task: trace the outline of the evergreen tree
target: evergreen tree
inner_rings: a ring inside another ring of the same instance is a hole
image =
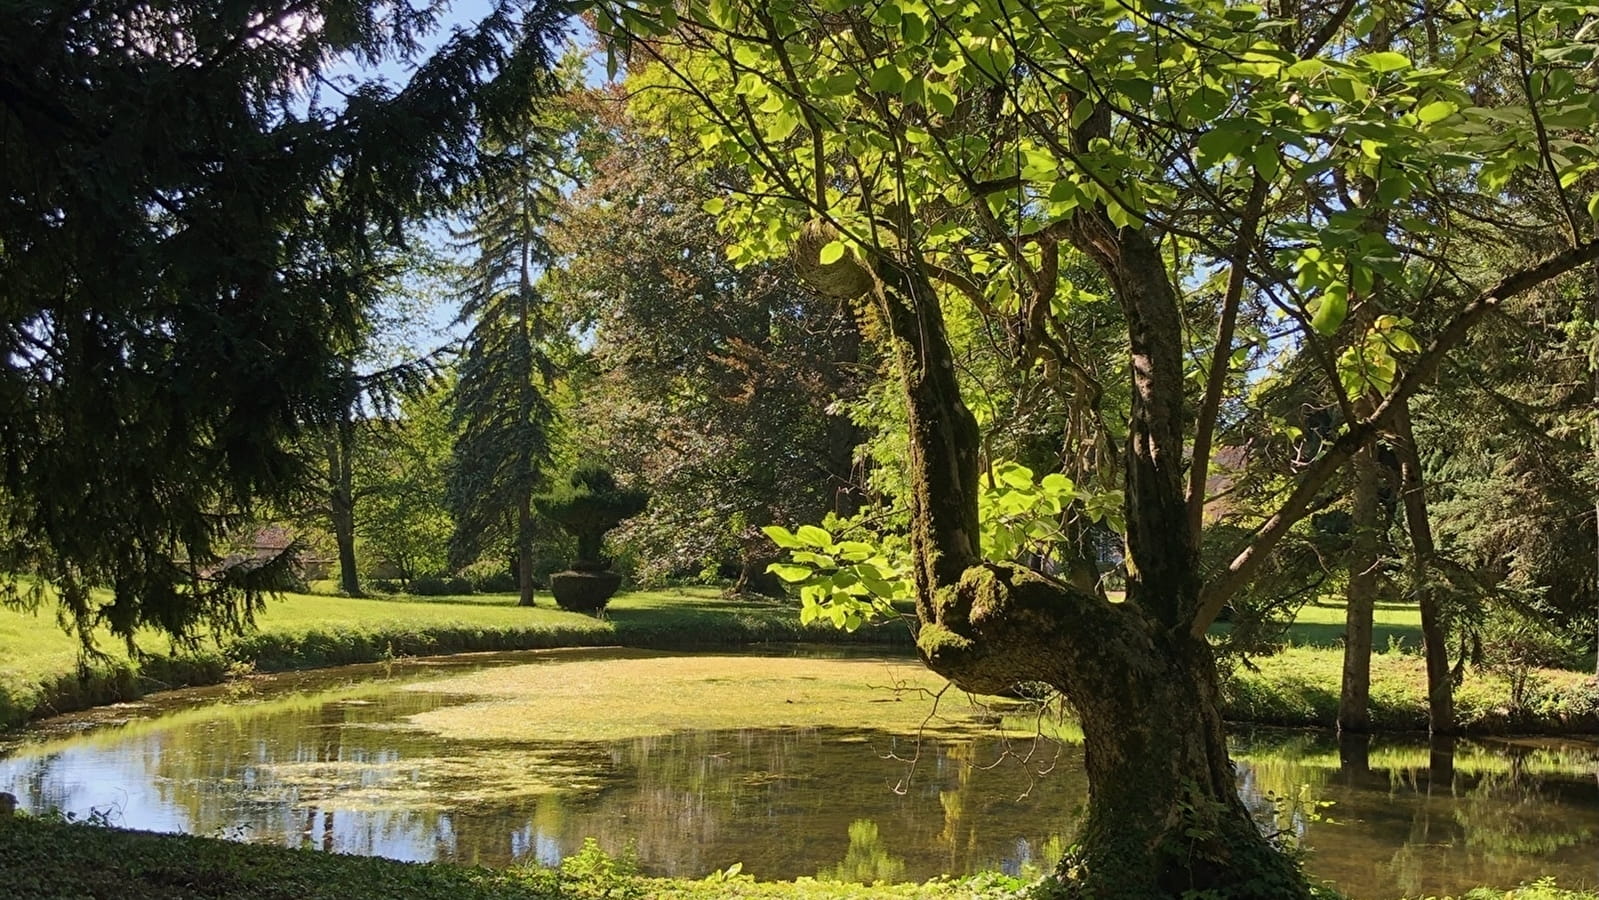
[[[0,2],[0,533],[0,571],[37,573],[50,583],[87,644],[96,624],[127,638],[146,625],[189,636],[199,627],[243,625],[287,563],[223,566],[223,541],[258,500],[284,500],[307,485],[307,472],[289,444],[340,402],[345,359],[373,299],[357,264],[411,217],[444,197],[473,171],[479,130],[525,108],[547,84],[548,44],[563,20],[560,8],[519,0],[495,3],[477,24],[454,32],[429,56],[423,42],[438,26],[439,6],[319,0],[285,6],[258,2],[46,3]],[[331,69],[347,62],[417,64],[403,89],[352,75],[336,86]]]
[[[497,535],[511,534],[522,606],[533,606],[534,524],[531,496],[543,485],[557,416],[548,395],[557,371],[547,350],[557,330],[551,320],[550,305],[536,284],[553,257],[542,232],[556,192],[552,177],[552,141],[548,129],[531,126],[520,139],[499,144],[485,175],[471,187],[468,225],[455,235],[471,258],[463,272],[461,321],[472,324],[459,369],[454,418],[457,431],[448,494],[456,524],[450,553],[453,564],[463,565],[477,558]]]

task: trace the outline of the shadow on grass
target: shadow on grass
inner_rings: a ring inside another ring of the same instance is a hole
[[[1294,646],[1319,647],[1343,647],[1346,629],[1340,624],[1322,623],[1296,623],[1287,630],[1288,641]],[[1419,627],[1376,624],[1373,628],[1373,646],[1377,651],[1385,650],[1392,646],[1397,646],[1407,651],[1419,652],[1421,648],[1421,635]]]

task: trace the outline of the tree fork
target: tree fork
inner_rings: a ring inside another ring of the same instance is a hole
[[[1296,865],[1263,837],[1238,798],[1234,770],[1226,749],[1213,656],[1208,643],[1132,602],[1117,604],[1025,568],[979,562],[977,542],[978,431],[963,402],[936,297],[928,280],[914,269],[883,262],[876,294],[895,345],[910,418],[913,537],[917,547],[918,650],[928,667],[973,693],[996,693],[1028,680],[1061,689],[1083,726],[1091,798],[1077,847],[1059,866],[1064,886],[1073,895],[1106,898],[1172,897],[1205,889],[1239,898],[1295,898],[1309,895]],[[1180,474],[1146,458],[1147,476],[1157,477],[1181,522],[1183,503]],[[1167,576],[1189,556],[1187,536],[1179,531],[1163,549],[1177,554],[1158,570]],[[1150,421],[1158,439],[1170,422]],[[1173,582],[1192,583],[1193,571]],[[1175,598],[1168,610],[1185,606]]]

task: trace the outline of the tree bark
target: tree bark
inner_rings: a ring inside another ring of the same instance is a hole
[[[1394,420],[1401,471],[1401,489],[1407,525],[1415,556],[1414,575],[1417,585],[1428,687],[1429,731],[1434,735],[1454,734],[1455,718],[1446,633],[1438,599],[1430,580],[1431,563],[1436,553],[1425,492],[1424,476],[1409,414],[1408,402],[1398,406]]]
[[[517,571],[519,588],[519,606],[534,607],[534,563],[531,495],[522,497],[519,503],[516,536]]]
[[[1379,527],[1381,516],[1379,495],[1382,477],[1374,446],[1369,444],[1358,452],[1354,460],[1353,525],[1351,545],[1348,557],[1348,581],[1346,593],[1346,621],[1341,690],[1337,720],[1339,732],[1365,733],[1370,729],[1369,705],[1373,623],[1379,552]]]
[[[1305,898],[1309,891],[1295,865],[1264,838],[1239,799],[1219,710],[1219,692],[1211,649],[1204,638],[1189,635],[1185,616],[1197,602],[1197,568],[1186,531],[1179,428],[1174,423],[1182,397],[1174,304],[1170,320],[1147,308],[1134,324],[1135,398],[1128,464],[1130,585],[1128,602],[1117,604],[1021,567],[981,563],[977,544],[978,430],[960,395],[938,301],[921,271],[885,260],[877,300],[892,337],[907,400],[911,438],[910,481],[919,651],[928,666],[968,692],[995,694],[1027,680],[1060,688],[1082,723],[1090,791],[1088,811],[1073,851],[1059,865],[1068,892],[1099,898],[1152,898],[1213,890],[1231,897]],[[1119,288],[1141,293],[1139,302],[1161,305],[1153,279],[1165,277],[1152,246],[1143,241],[1136,250]]]
[[[341,592],[350,597],[364,596],[360,581],[355,546],[355,501],[353,483],[354,424],[346,413],[335,426],[335,434],[328,440],[327,449],[330,485],[329,502],[330,515],[339,561]]]

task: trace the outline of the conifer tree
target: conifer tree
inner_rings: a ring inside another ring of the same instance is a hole
[[[472,324],[459,370],[455,414],[456,438],[448,499],[456,520],[451,552],[452,562],[463,565],[480,556],[492,537],[509,533],[514,550],[521,605],[533,606],[533,495],[543,484],[557,415],[547,395],[557,371],[546,349],[555,332],[548,303],[536,284],[553,257],[542,232],[553,198],[551,141],[545,129],[533,126],[521,137],[498,146],[486,175],[472,186],[469,224],[455,235],[472,258],[463,271],[461,322]]]
[[[292,443],[341,401],[346,359],[373,301],[361,262],[398,238],[403,222],[440,202],[473,175],[481,130],[526,109],[548,84],[549,42],[564,21],[563,9],[530,0],[502,0],[429,53],[425,44],[439,30],[439,5],[316,0],[286,6],[249,0],[61,3],[0,2],[0,534],[0,571],[38,574],[35,590],[8,585],[12,600],[42,601],[48,582],[87,643],[99,624],[126,638],[148,625],[184,637],[204,626],[241,626],[287,563],[226,565],[225,541],[259,501],[286,502],[309,483]],[[332,74],[350,64],[415,66],[401,89],[374,77]]]

